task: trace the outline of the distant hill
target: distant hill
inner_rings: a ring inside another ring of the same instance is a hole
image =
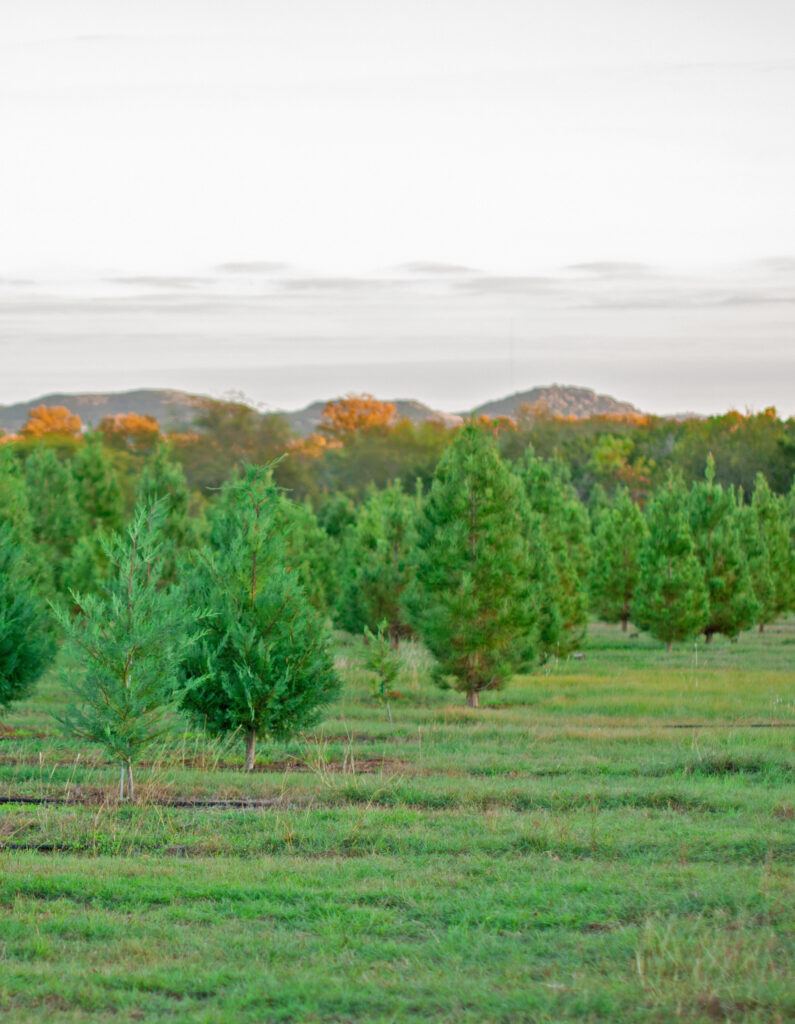
[[[178,391],[153,389],[143,389],[120,393],[72,394],[49,394],[30,401],[0,407],[0,429],[14,433],[26,422],[32,409],[39,405],[66,406],[80,417],[84,424],[97,426],[104,416],[134,412],[155,417],[165,429],[184,429],[192,424],[204,399],[199,396]],[[472,414],[493,417],[518,415],[523,407],[544,406],[551,414],[583,418],[604,414],[639,414],[635,406],[585,388],[553,385],[536,388],[484,404],[472,410]],[[457,414],[436,410],[418,401],[407,399],[393,399],[398,416],[416,423],[435,421],[450,427],[460,425],[469,413]],[[307,436],[317,429],[326,401],[317,401],[298,411],[283,413],[292,429],[299,436]]]
[[[407,419],[415,423],[440,422],[449,427],[460,425],[464,421],[462,416],[433,409],[417,401],[402,399],[389,399],[391,403],[395,405],[397,417]],[[288,421],[294,432],[302,436],[307,436],[317,429],[326,401],[316,401],[300,411],[285,414]]]
[[[55,406],[64,406],[80,417],[84,424],[96,427],[104,416],[133,413],[155,417],[164,428],[176,428],[188,426],[193,422],[202,399],[197,396],[178,391],[150,389],[142,389],[120,393],[72,394],[49,394],[30,401],[0,407],[0,428],[8,432],[17,432],[27,420],[32,409],[40,405]]]
[[[484,404],[472,411],[474,415],[517,417],[525,408],[542,407],[552,415],[586,418],[599,415],[641,415],[640,410],[630,403],[619,401],[610,396],[598,394],[589,388],[555,385],[536,388]]]

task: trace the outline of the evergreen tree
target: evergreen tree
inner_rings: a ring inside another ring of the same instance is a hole
[[[697,557],[704,571],[709,600],[709,617],[704,629],[706,641],[710,642],[713,634],[719,633],[732,638],[756,621],[760,606],[755,596],[747,558],[742,545],[739,511],[733,493],[715,482],[715,462],[710,454],[708,458],[704,481],[696,483],[691,489],[689,499],[689,519]]]
[[[440,460],[429,495],[418,519],[415,577],[404,598],[409,619],[437,660],[436,680],[466,693],[468,706],[477,707],[480,691],[499,688],[515,673],[529,667],[534,657],[539,630],[539,595],[534,582],[534,555],[527,538],[530,515],[520,482],[501,459],[492,438],[471,422],[460,432]]]
[[[26,556],[26,548],[9,522],[0,523],[0,711],[6,711],[12,703],[28,696],[37,680],[53,661],[56,653],[53,624],[45,601],[35,583],[35,570]]]
[[[347,533],[341,552],[337,619],[342,627],[352,633],[359,633],[383,621],[393,643],[408,630],[401,605],[402,595],[411,575],[411,560],[416,540],[415,524],[417,513],[417,499],[405,493],[398,481],[381,490],[371,488],[364,504],[360,506],[355,524]]]
[[[105,545],[111,572],[104,596],[71,594],[78,611],[56,609],[57,618],[65,634],[67,645],[83,663],[83,672],[70,680],[75,702],[60,720],[68,734],[102,745],[111,758],[121,763],[120,798],[126,787],[129,800],[134,798],[133,765],[143,751],[167,730],[166,713],[174,696],[179,666],[188,646],[196,639],[195,614],[187,609],[184,599],[159,587],[160,539],[164,509],[158,505],[137,507],[126,535],[112,535]]]
[[[72,461],[72,469],[76,483],[78,503],[83,513],[87,517],[89,530],[103,529],[107,531],[116,531],[122,528],[124,513],[124,503],[119,479],[110,455],[103,443],[101,433],[87,433]]]
[[[752,587],[758,610],[755,621],[761,625],[764,621],[771,621],[775,616],[776,597],[774,577],[771,569],[769,552],[760,528],[756,509],[751,504],[742,504],[742,493],[738,501],[738,517],[741,545],[748,564]]]
[[[328,614],[335,583],[333,572],[334,554],[331,540],[319,523],[311,505],[308,501],[296,502],[281,494],[275,510],[275,525],[283,540],[286,565],[298,573],[306,597],[315,609],[324,616]]]
[[[347,493],[340,491],[324,492],[317,500],[315,504],[318,521],[321,527],[332,540],[340,541],[346,529],[356,521],[356,506],[352,499]]]
[[[666,483],[651,499],[647,512],[648,534],[640,555],[639,578],[632,606],[632,621],[665,643],[667,651],[671,649],[673,641],[688,639],[705,628],[709,615],[708,595],[703,570],[696,556],[687,514],[687,496],[680,479],[669,473]]]
[[[33,542],[32,523],[23,469],[10,444],[0,445],[0,524],[9,524],[16,535],[27,545]]]
[[[558,654],[565,654],[579,646],[584,638],[587,625],[587,585],[590,569],[591,550],[590,543],[590,524],[587,510],[572,487],[567,467],[561,461],[540,459],[529,449],[520,468],[531,510],[539,516],[542,530],[549,546],[556,580],[555,598],[560,614],[561,629],[557,649]]]
[[[786,513],[790,539],[790,579],[792,582],[791,601],[790,608],[795,611],[795,478],[786,499]]]
[[[165,510],[160,540],[162,548],[161,584],[166,585],[176,580],[178,558],[180,553],[196,545],[199,539],[200,528],[198,519],[191,514],[191,497],[181,465],[175,461],[166,445],[160,443],[143,465],[137,486],[136,499],[138,503],[152,504],[159,501],[163,502]]]
[[[604,487],[601,483],[597,483],[591,488],[587,506],[593,534],[595,535],[598,525],[598,521],[601,515],[605,512],[609,512],[612,508],[611,501]]]
[[[62,584],[70,590],[83,594],[99,594],[107,584],[111,568],[107,555],[109,536],[100,529],[80,537],[62,566],[61,573]]]
[[[375,634],[365,625],[364,630],[365,655],[364,660],[365,668],[375,676],[374,694],[378,700],[386,705],[388,721],[392,724],[392,718],[389,700],[390,689],[400,674],[401,664],[399,650],[391,641],[386,620],[383,620],[378,626]]]
[[[789,527],[786,515],[785,498],[772,493],[764,475],[757,473],[752,503],[761,537],[767,550],[773,587],[771,598],[762,608],[759,620],[759,630],[763,631],[764,626],[781,616],[792,606],[795,583],[791,573],[791,555]]]
[[[68,461],[59,459],[52,447],[39,443],[32,448],[24,463],[25,481],[33,538],[43,549],[44,557],[52,567],[56,591],[63,592],[69,584],[74,585],[74,581],[67,578],[67,566],[77,543],[87,530],[87,522],[78,505],[75,481]]]
[[[626,489],[622,487],[617,489],[612,505],[601,512],[594,537],[594,554],[590,582],[591,608],[598,617],[609,623],[619,622],[625,631],[631,615],[632,600],[638,583],[640,553],[646,539],[647,529],[643,514]]]
[[[322,707],[335,695],[339,685],[330,648],[330,636],[306,596],[298,575],[285,564],[285,543],[279,524],[282,498],[272,482],[270,467],[246,467],[240,479],[225,484],[220,500],[212,509],[208,544],[200,551],[188,582],[191,603],[207,609],[204,634],[184,661],[184,682],[181,701],[182,709],[217,735],[243,731],[246,745],[246,771],[254,768],[256,737],[286,737],[314,723]]]
[[[8,524],[17,545],[22,549],[30,581],[42,595],[52,595],[54,591],[53,564],[46,556],[44,548],[36,543],[23,466],[10,445],[0,445],[0,526]]]

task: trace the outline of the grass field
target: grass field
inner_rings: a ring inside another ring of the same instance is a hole
[[[795,1019],[793,968],[795,908],[795,620],[731,643],[688,645],[667,656],[655,642],[594,625],[583,661],[567,661],[484,697],[481,711],[467,710],[461,696],[428,685],[419,653],[411,650],[390,725],[357,666],[357,649],[340,637],[339,660],[347,686],[321,727],[291,744],[261,750],[259,771],[242,774],[242,742],[222,743],[178,730],[138,771],[140,804],[116,804],[117,770],[94,749],[79,749],[60,736],[51,715],[65,699],[57,671],[5,720],[16,732],[0,740],[0,1019],[7,1022],[52,1021],[340,1022],[787,1021]]]

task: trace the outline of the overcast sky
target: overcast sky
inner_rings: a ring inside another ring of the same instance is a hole
[[[776,406],[795,415],[795,1],[786,0],[335,0],[27,0],[0,6],[0,402],[13,402],[50,391],[166,386],[216,393],[236,389],[273,408],[351,390],[413,396],[451,410],[551,381],[596,387],[656,412]]]

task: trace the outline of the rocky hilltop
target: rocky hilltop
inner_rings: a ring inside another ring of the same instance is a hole
[[[568,386],[554,385],[539,387],[484,404],[473,410],[474,414],[492,417],[504,416],[515,417],[529,410],[540,407],[552,415],[572,417],[582,419],[600,415],[640,415],[640,410],[630,403],[617,400],[611,396],[599,394],[588,388]]]

